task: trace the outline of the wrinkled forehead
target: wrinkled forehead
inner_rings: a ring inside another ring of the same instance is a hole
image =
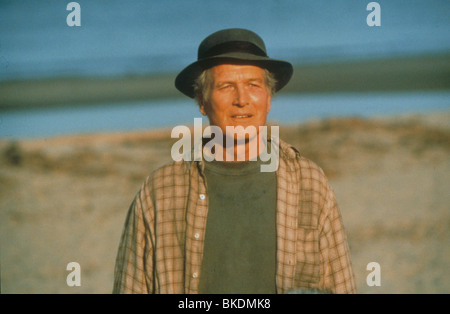
[[[260,67],[252,65],[246,65],[224,64],[220,64],[222,65],[217,65],[211,68],[211,74],[215,81],[230,80],[264,80],[265,76],[264,69]]]

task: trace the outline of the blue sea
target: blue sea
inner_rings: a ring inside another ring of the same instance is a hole
[[[68,1],[54,0],[0,0],[0,81],[63,77],[104,77],[153,74],[178,71],[195,60],[199,42],[209,34],[222,28],[239,27],[251,29],[263,37],[270,57],[287,60],[295,64],[323,63],[349,60],[450,53],[450,0],[389,0],[377,1],[381,9],[381,26],[368,26],[366,20],[369,13],[367,6],[370,1],[356,0],[262,0],[216,1],[196,0],[148,1],[89,0],[79,1],[81,26],[68,27],[66,20],[71,11],[67,10]],[[70,108],[36,109],[13,111],[0,111],[0,138],[43,137],[65,134],[119,131],[172,126],[191,123],[199,113],[190,99],[170,99],[157,101],[124,103],[111,105],[74,106]],[[281,123],[297,122],[319,117],[356,115],[367,116],[384,114],[450,110],[449,92],[415,92],[400,93],[282,95],[274,98],[274,105],[269,117]]]

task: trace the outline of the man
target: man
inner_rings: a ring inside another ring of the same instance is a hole
[[[175,85],[182,93],[197,100],[200,111],[218,131],[215,148],[209,151],[216,156],[213,161],[190,159],[173,162],[155,171],[146,181],[132,203],[126,221],[116,261],[114,289],[115,293],[295,293],[314,290],[330,293],[355,293],[355,284],[345,232],[333,192],[322,170],[312,162],[301,156],[298,151],[277,137],[262,132],[271,104],[271,95],[286,85],[291,77],[293,69],[288,62],[268,58],[263,40],[256,34],[245,29],[225,29],[209,36],[199,45],[198,60],[184,69],[176,78]],[[277,171],[260,171],[265,163],[262,152],[269,149],[277,154]],[[246,132],[239,131],[239,127],[254,130]]]

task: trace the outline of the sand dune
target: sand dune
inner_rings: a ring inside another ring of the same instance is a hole
[[[120,236],[128,206],[147,175],[158,166],[170,161],[170,130],[117,134],[101,134],[10,142],[4,140],[0,142],[0,193],[1,287],[3,293],[111,293],[114,263]],[[302,154],[319,163],[329,177],[340,205],[348,235],[359,293],[450,293],[450,279],[447,272],[450,260],[449,237],[450,137],[449,112],[436,114],[370,119],[353,118],[312,121],[302,125],[280,127],[280,136],[298,148]],[[68,287],[66,282],[68,262],[78,262],[81,266],[81,287]],[[366,284],[367,266],[372,261],[381,265],[381,287],[370,287]]]

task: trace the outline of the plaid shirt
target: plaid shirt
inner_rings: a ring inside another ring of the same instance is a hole
[[[208,192],[203,169],[205,161],[180,161],[171,163],[155,171],[146,181],[136,196],[129,210],[120,243],[116,261],[113,293],[198,293],[199,279],[201,272],[208,208]],[[276,281],[278,293],[287,293],[297,289],[317,289],[335,293],[356,293],[354,278],[346,236],[341,216],[332,190],[322,170],[315,164],[302,156],[291,146],[279,140],[279,166],[277,172],[277,266]]]

